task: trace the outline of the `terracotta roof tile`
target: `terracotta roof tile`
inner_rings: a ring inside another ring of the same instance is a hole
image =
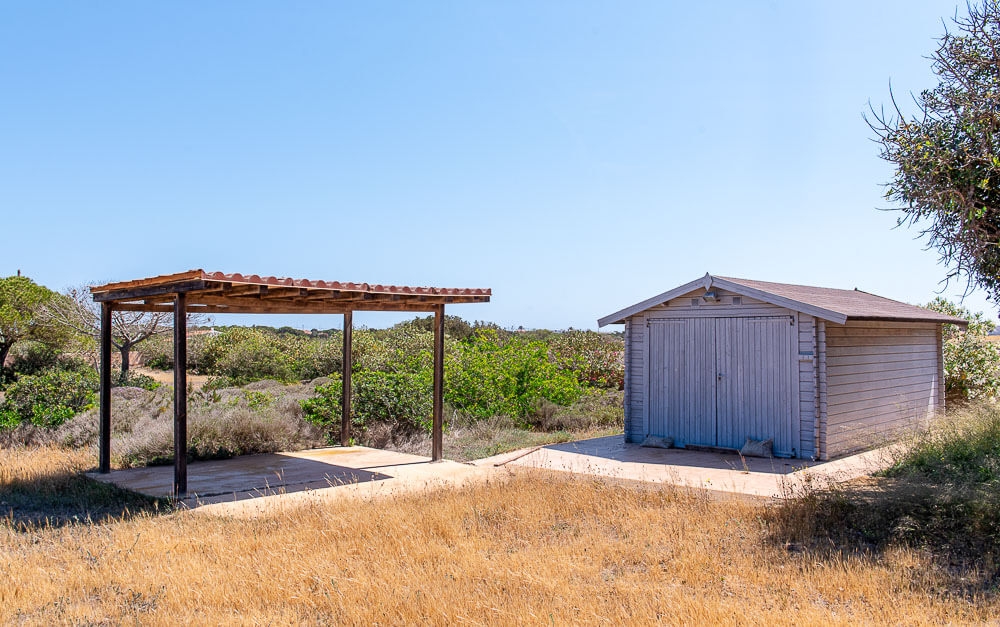
[[[234,273],[212,272],[197,269],[181,273],[153,277],[92,287],[92,293],[159,285],[199,279],[203,280],[243,284],[306,288],[388,294],[455,296],[490,296],[492,292],[490,288],[457,288],[419,287],[332,281],[302,279]]]

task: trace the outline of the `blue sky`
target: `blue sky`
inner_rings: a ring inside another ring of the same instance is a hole
[[[192,269],[393,284],[494,288],[491,304],[452,307],[449,313],[511,326],[596,328],[596,318],[708,273],[861,290],[920,304],[934,298],[946,273],[913,229],[893,229],[898,213],[883,212],[882,184],[891,176],[862,117],[868,105],[888,102],[889,81],[901,96],[935,84],[928,59],[955,2],[400,2],[56,2],[10,0],[0,5],[0,276],[21,271],[55,290],[92,281],[124,280]],[[253,319],[308,328],[338,326],[339,316]],[[387,314],[357,314],[357,323],[380,327],[396,320]],[[974,292],[965,306],[996,317],[996,307]],[[944,294],[956,299],[965,287],[954,283]]]

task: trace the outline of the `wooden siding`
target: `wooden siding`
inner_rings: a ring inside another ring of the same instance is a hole
[[[626,324],[627,331],[626,338],[626,375],[625,438],[627,442],[640,443],[645,436],[646,381],[648,377],[646,365],[646,341],[647,337],[645,320],[640,317],[629,319]]]
[[[624,359],[623,400],[624,430],[624,438],[626,442],[630,442],[630,436],[632,417],[632,413],[630,410],[632,392],[631,383],[631,378],[633,374],[633,370],[629,365],[630,356],[632,351],[630,341],[632,324],[630,320],[626,320],[624,327]]]
[[[816,446],[818,405],[818,379],[816,335],[817,327],[815,318],[808,315],[800,314],[798,325],[797,363],[799,386],[799,433],[798,456],[805,458],[812,458],[819,454]]]
[[[940,407],[941,377],[940,325],[932,323],[894,323],[857,321],[844,325],[826,324],[827,355],[825,360],[827,408],[826,440],[820,447],[830,457],[875,445],[905,429],[919,426],[926,417]]]

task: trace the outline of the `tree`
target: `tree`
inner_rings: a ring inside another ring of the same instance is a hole
[[[943,324],[943,345],[946,395],[949,402],[996,398],[1000,392],[1000,349],[986,339],[995,326],[981,313],[973,314],[965,308],[939,297],[927,305],[929,309],[966,320],[969,326],[964,330],[955,325]]]
[[[920,113],[908,118],[901,111],[892,93],[892,112],[872,110],[866,118],[881,148],[881,157],[895,166],[895,172],[885,191],[886,200],[902,205],[898,225],[919,226],[930,247],[936,249],[948,270],[946,281],[964,275],[970,288],[979,286],[994,298],[1000,296],[1000,0],[983,0],[981,4],[967,4],[967,16],[954,16],[955,29],[941,36],[937,50],[931,55],[932,69],[939,79],[938,86],[913,96]]]
[[[46,326],[39,317],[42,307],[53,298],[54,292],[20,275],[0,278],[0,368],[2,368],[11,348],[18,342],[32,339],[45,341]]]
[[[112,314],[112,345],[119,351],[121,358],[121,382],[127,381],[130,367],[130,352],[138,344],[152,337],[171,332],[173,327],[173,316],[171,312],[141,312],[114,310]],[[58,324],[77,333],[92,337],[99,341],[101,329],[101,304],[94,301],[87,286],[68,290],[65,294],[51,300],[46,307],[46,317],[50,324]],[[188,315],[188,324],[198,324],[197,320]]]

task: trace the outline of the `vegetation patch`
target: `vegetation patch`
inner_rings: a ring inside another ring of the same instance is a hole
[[[170,511],[169,503],[141,495],[90,479],[83,472],[93,467],[94,458],[88,451],[70,450],[48,446],[6,448],[2,449],[0,469],[0,517],[8,528],[17,531],[27,531],[66,525],[87,525],[114,522],[146,513],[158,513]]]
[[[899,448],[895,462],[878,476],[838,486],[808,489],[769,511],[773,539],[786,545],[806,547],[829,558],[830,554],[882,554],[896,546],[917,549],[931,557],[936,565],[954,575],[952,582],[960,593],[1000,592],[1000,416],[1000,410],[990,403],[972,407],[938,421],[930,431],[916,435],[907,445]]]
[[[736,500],[716,501],[700,491],[523,469],[477,485],[419,494],[392,493],[370,501],[326,501],[248,519],[191,514],[157,516],[150,512],[102,525],[35,526],[26,534],[0,521],[0,578],[0,623],[54,624],[185,623],[456,624],[517,624],[528,622],[555,624],[724,624],[739,616],[753,616],[775,625],[828,624],[966,624],[991,620],[1000,610],[996,595],[984,593],[955,594],[955,578],[921,550],[896,545],[880,553],[841,555],[826,561],[769,541],[760,504]],[[60,462],[49,456],[36,471],[19,464],[19,475],[45,471]],[[10,451],[0,451],[0,468],[8,468]]]

